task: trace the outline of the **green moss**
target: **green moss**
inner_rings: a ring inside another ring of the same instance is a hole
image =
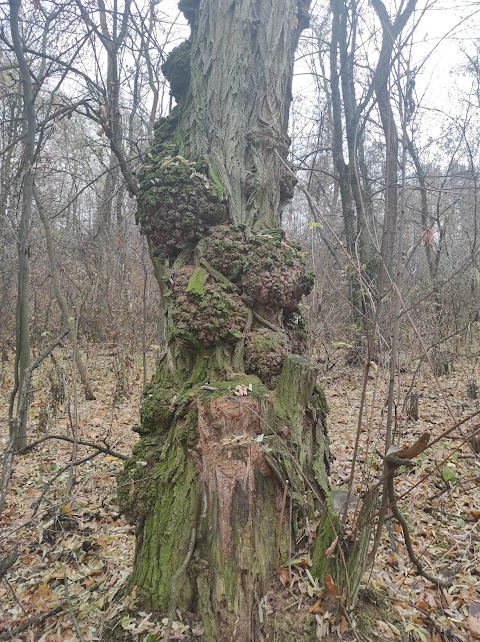
[[[179,122],[179,108],[175,107],[167,117],[163,117],[156,121],[153,128],[154,136],[150,151],[144,158],[144,165],[140,170],[138,174],[139,181],[145,180],[147,174],[154,170],[156,165],[161,158],[168,156],[176,156],[179,152],[177,138],[177,134]]]
[[[137,594],[142,602],[153,610],[168,613],[170,606],[173,576],[184,561],[190,544],[192,529],[196,527],[201,495],[197,475],[192,462],[187,455],[187,442],[190,437],[192,426],[196,425],[196,409],[188,413],[182,422],[178,423],[176,432],[171,432],[150,474],[154,480],[151,484],[148,502],[150,506],[137,538],[137,545],[135,569],[131,582],[137,586]],[[186,574],[177,580],[178,608],[189,611],[192,607],[193,587]]]
[[[305,294],[307,294],[311,292],[313,288],[315,280],[315,273],[311,271],[307,271],[302,274],[301,281],[301,286]]]
[[[156,432],[163,432],[167,430],[176,410],[177,392],[173,387],[163,387],[152,382],[146,389],[143,401],[140,410],[141,422],[141,426],[138,431],[141,435]]]
[[[206,273],[204,269],[188,266],[176,272],[172,289],[171,330],[174,336],[193,346],[200,344],[207,347],[236,343],[243,335],[248,316],[248,310],[239,296],[222,283],[211,283],[205,282],[200,293],[198,284]],[[189,289],[189,283],[195,284]]]
[[[132,524],[141,523],[150,509],[149,501],[154,469],[162,452],[166,437],[148,436],[140,440],[134,447],[131,458],[127,461],[124,468],[117,476],[117,496],[120,510]]]
[[[152,157],[139,173],[139,189],[137,195],[137,219],[141,227],[141,232],[147,236],[153,253],[157,254],[163,251],[172,256],[176,256],[184,249],[207,233],[210,226],[221,223],[227,216],[226,208],[212,192],[210,183],[206,175],[206,165],[188,160],[178,154]],[[159,154],[165,152],[167,143],[158,142]],[[160,127],[158,137],[162,136]]]
[[[208,277],[208,272],[203,268],[196,268],[192,274],[189,280],[186,290],[187,293],[202,295],[205,293],[205,289],[204,285]]]
[[[243,273],[241,281],[253,304],[259,304],[265,308],[291,310],[297,309],[301,298],[310,292],[313,285],[312,274],[307,271],[303,254],[297,244],[286,240],[283,232],[274,230],[270,234],[266,231],[252,236],[249,240],[247,251],[247,266]]]
[[[280,373],[283,366],[283,362],[287,351],[287,343],[286,336],[282,333],[273,331],[266,328],[261,328],[248,333],[245,348],[245,363],[247,372],[251,372],[257,374],[263,382],[271,378],[271,377]]]
[[[200,255],[217,271],[233,283],[237,283],[247,265],[247,243],[244,231],[240,228],[229,225],[221,225],[211,228],[208,236],[199,243],[198,250]]]
[[[322,580],[327,573],[332,575],[340,594],[346,593],[346,606],[349,610],[355,606],[361,581],[367,565],[367,556],[376,501],[376,494],[372,493],[365,501],[358,516],[359,522],[364,524],[353,541],[343,538],[339,520],[343,512],[345,503],[348,497],[347,491],[343,489],[335,489],[327,493],[312,552],[312,574]],[[339,534],[339,540],[333,555],[328,557],[325,552]]]
[[[320,523],[317,530],[312,555],[312,564],[311,571],[314,576],[323,580],[327,573],[331,574],[334,579],[338,579],[338,564],[336,556],[331,557],[327,557],[325,552],[335,539],[340,530],[339,522],[337,513],[333,509],[332,502],[335,494],[329,493],[322,511],[322,515]]]
[[[212,192],[221,202],[225,199],[225,189],[223,183],[220,178],[218,174],[212,165],[209,165],[208,174],[211,186]]]

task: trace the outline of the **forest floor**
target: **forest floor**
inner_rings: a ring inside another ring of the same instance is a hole
[[[126,583],[134,552],[134,531],[116,511],[115,478],[124,462],[86,446],[78,446],[77,461],[95,455],[72,469],[72,443],[48,438],[27,454],[15,460],[6,509],[0,519],[0,578],[2,558],[15,547],[19,557],[0,582],[0,640],[63,641],[98,640],[105,620],[111,618],[120,601],[113,599]],[[408,558],[400,526],[389,518],[374,565],[366,579],[369,595],[384,605],[367,628],[353,617],[355,637],[344,634],[343,639],[369,640],[464,641],[480,639],[480,462],[456,430],[438,441],[417,459],[417,465],[395,479],[400,510],[409,523],[412,542],[426,569],[441,578],[456,574],[451,587],[438,590],[418,575]],[[60,434],[70,436],[76,424],[78,439],[105,444],[117,452],[128,455],[138,436],[130,428],[137,423],[143,385],[141,358],[127,357],[115,347],[91,346],[86,350],[96,401],[83,401],[79,384],[72,390],[72,361],[59,350],[54,364],[49,358],[34,379],[34,395],[28,423],[30,441]],[[471,363],[456,363],[453,372],[437,381],[424,369],[406,369],[397,394],[403,401],[414,376],[414,390],[419,394],[419,419],[407,419],[404,408],[397,406],[396,420],[399,443],[411,444],[427,430],[432,442],[455,423],[480,410],[480,399],[473,399],[475,376]],[[336,366],[324,370],[321,380],[330,406],[329,427],[333,460],[331,480],[334,487],[348,483],[356,435],[363,376],[361,368],[346,367],[340,355]],[[384,425],[387,373],[374,366],[367,386],[367,418],[361,428],[355,486],[359,493],[381,476],[384,432],[376,427]],[[316,600],[308,595],[308,578],[300,568],[285,590],[298,611],[309,612]],[[136,619],[123,618],[121,626],[142,638],[156,629],[148,613],[140,613]],[[11,382],[6,374],[1,383],[0,451],[7,440],[7,401]],[[192,639],[191,632],[179,625],[171,631],[171,640]],[[465,435],[480,426],[480,415],[463,426]]]

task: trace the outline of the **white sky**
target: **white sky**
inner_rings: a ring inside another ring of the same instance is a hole
[[[417,77],[417,93],[420,98],[425,91],[426,106],[437,104],[448,111],[455,99],[454,91],[456,83],[461,79],[457,68],[466,61],[461,49],[472,51],[474,40],[480,38],[479,24],[480,20],[480,3],[463,0],[453,2],[446,0],[438,0],[423,16],[417,11],[417,19],[422,17],[414,35],[413,57],[419,63],[427,57],[428,58]]]
[[[412,67],[418,69],[416,80],[416,99],[420,106],[426,110],[439,109],[453,115],[459,110],[458,99],[458,87],[467,92],[471,83],[460,76],[458,69],[465,59],[461,49],[473,51],[475,39],[480,39],[480,0],[418,0],[417,7],[408,26],[418,23],[412,41]],[[313,82],[305,74],[308,70],[300,63],[296,68],[297,75],[294,82],[294,92],[308,95]],[[162,0],[158,7],[173,19],[178,15],[178,0]],[[383,0],[393,15],[399,5],[402,9],[407,0]],[[358,0],[361,15],[368,21],[370,12],[368,0]],[[317,6],[321,8],[327,6],[330,0],[312,0],[313,13]],[[435,117],[432,113],[430,127],[435,131]],[[179,26],[185,23],[182,15],[179,20]],[[183,27],[182,31],[187,34],[188,30]],[[405,33],[410,29],[407,25]]]

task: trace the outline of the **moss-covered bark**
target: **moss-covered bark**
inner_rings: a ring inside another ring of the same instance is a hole
[[[140,440],[119,479],[120,508],[138,528],[135,563],[131,581],[141,608],[172,618],[177,609],[202,620],[205,641],[247,642],[259,639],[259,603],[280,562],[285,562],[321,512],[329,491],[325,396],[316,383],[316,370],[304,355],[306,332],[300,301],[313,287],[313,275],[307,270],[301,249],[280,230],[282,206],[290,193],[288,173],[282,163],[288,148],[287,124],[294,51],[300,32],[305,25],[309,0],[202,0],[183,0],[180,4],[192,27],[191,39],[173,51],[163,67],[178,105],[170,116],[157,124],[151,151],[139,176],[138,221],[148,242],[163,296],[165,312],[165,350],[141,407]]]

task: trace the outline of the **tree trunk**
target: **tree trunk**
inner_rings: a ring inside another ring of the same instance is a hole
[[[51,228],[36,185],[34,183],[33,188],[33,194],[41,221],[44,229],[47,253],[50,269],[50,275],[54,294],[61,312],[62,322],[63,329],[69,329],[69,340],[71,341],[74,359],[77,368],[84,388],[85,400],[95,400],[95,396],[91,387],[86,367],[84,363],[78,347],[77,334],[77,326],[73,311],[69,309],[68,302],[62,291],[52,235]]]
[[[416,7],[417,0],[408,0],[402,11],[397,13],[392,21],[382,0],[369,0],[380,20],[382,27],[382,42],[378,62],[373,77],[373,83],[386,144],[385,199],[385,210],[381,253],[384,264],[384,280],[383,287],[390,288],[390,281],[386,273],[392,278],[395,252],[395,240],[397,229],[398,201],[398,133],[392,105],[390,87],[390,73],[392,56],[395,43]]]
[[[183,0],[180,4],[193,29],[190,39],[172,51],[163,68],[178,105],[169,117],[157,122],[151,152],[139,175],[138,220],[146,235],[165,304],[165,351],[141,406],[140,440],[119,479],[120,508],[137,527],[136,554],[131,582],[141,607],[173,618],[177,610],[194,615],[202,621],[205,640],[246,642],[261,639],[260,601],[280,564],[290,559],[329,493],[325,397],[316,383],[316,370],[304,356],[307,329],[298,304],[313,286],[313,275],[307,271],[300,247],[286,239],[280,228],[282,208],[294,188],[284,161],[288,148],[287,128],[294,54],[300,32],[306,25],[309,0],[243,0],[233,3],[229,0]]]
[[[19,22],[20,0],[10,0],[10,27],[13,46],[18,65],[23,103],[23,173],[21,214],[18,229],[17,243],[18,265],[18,284],[16,314],[16,336],[15,381],[14,388],[10,396],[9,413],[10,431],[13,426],[13,409],[17,393],[21,388],[24,376],[30,364],[30,331],[29,326],[30,318],[29,301],[30,279],[30,251],[28,236],[31,218],[33,198],[33,166],[35,154],[36,119],[32,81],[27,61],[24,52],[24,44],[20,35]],[[26,414],[22,423],[18,428],[16,444],[16,449],[20,450],[26,446]]]

